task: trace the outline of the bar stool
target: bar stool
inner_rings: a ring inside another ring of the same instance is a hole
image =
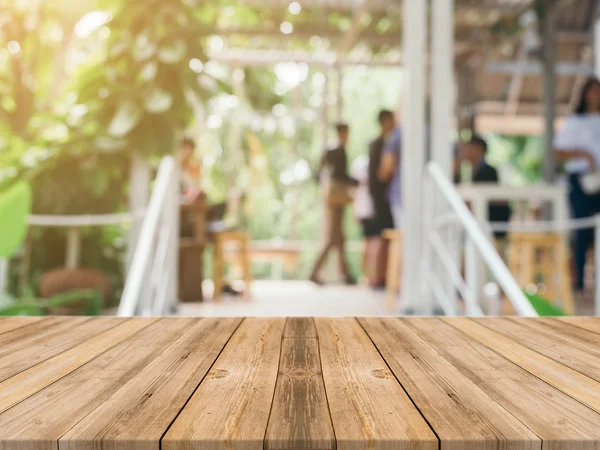
[[[386,278],[386,302],[388,310],[393,311],[397,301],[397,296],[401,287],[401,260],[400,256],[402,245],[402,233],[400,230],[392,229],[386,229],[383,233],[383,239],[389,241],[388,256]]]
[[[529,284],[536,284],[541,281],[548,289],[542,295],[552,301],[560,300],[564,310],[567,314],[575,314],[575,308],[571,287],[571,274],[569,268],[569,258],[564,235],[557,233],[539,233],[517,232],[509,235],[508,267],[519,284],[524,287]]]
[[[252,278],[249,250],[250,239],[247,232],[236,230],[222,231],[213,234],[214,252],[214,269],[213,267],[214,290],[213,299],[219,299],[222,295],[225,284],[224,280],[226,247],[231,244],[235,245],[238,253],[238,258],[236,258],[242,273],[242,277],[245,283],[245,288],[244,295],[249,298]]]

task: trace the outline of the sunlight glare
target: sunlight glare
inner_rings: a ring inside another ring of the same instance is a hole
[[[87,14],[82,18],[78,21],[75,27],[75,33],[77,37],[81,38],[85,38],[90,36],[94,32],[98,30],[105,25],[112,19],[112,15],[110,13],[103,11],[94,11]]]

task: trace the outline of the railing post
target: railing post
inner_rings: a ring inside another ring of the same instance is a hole
[[[126,274],[129,273],[142,226],[143,218],[136,215],[139,211],[147,207],[149,201],[151,177],[151,169],[150,165],[143,156],[136,152],[131,156],[130,183],[130,189],[129,208],[132,215],[132,221],[129,235],[126,262]]]
[[[78,268],[80,263],[81,245],[81,229],[78,227],[70,227],[67,232],[66,257],[65,267],[69,269],[73,269]]]
[[[479,303],[479,297],[478,299],[481,276],[480,270],[481,264],[479,255],[475,244],[468,234],[466,236],[465,261],[465,279],[468,288],[470,299],[464,299],[467,307],[466,309],[467,315],[470,315],[475,305]]]
[[[180,174],[179,167],[175,165],[172,175],[170,190],[169,210],[165,218],[167,222],[167,227],[170,229],[169,238],[170,243],[169,248],[169,254],[167,258],[170,274],[168,278],[168,287],[167,291],[168,300],[166,304],[170,313],[174,313],[177,307],[178,301],[179,257],[180,215],[179,217],[180,206],[179,187]],[[198,282],[202,283],[202,276]]]
[[[467,240],[467,254],[469,251],[469,246],[473,246],[473,258],[471,262],[472,267],[470,271],[467,263],[467,273],[470,274],[471,278],[467,280],[474,302],[481,306],[483,303],[484,288],[486,280],[486,275],[485,270],[480,269],[485,266],[483,258],[476,249],[471,240]],[[485,232],[483,225],[487,223],[488,217],[487,213],[489,201],[487,198],[477,197],[472,203],[473,213],[479,224]]]

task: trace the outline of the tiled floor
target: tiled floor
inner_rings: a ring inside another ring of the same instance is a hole
[[[193,304],[181,304],[177,314],[187,316],[210,316],[214,317],[249,316],[269,316],[290,317],[325,316],[329,317],[360,316],[392,316],[395,312],[388,311],[385,306],[385,294],[381,292],[376,292],[362,286],[352,287],[337,285],[318,287],[309,282],[301,281],[255,281],[252,287],[252,297],[249,301],[239,297],[225,297],[219,301],[213,301],[210,297],[211,293],[210,284],[206,285],[207,300],[201,303]]]

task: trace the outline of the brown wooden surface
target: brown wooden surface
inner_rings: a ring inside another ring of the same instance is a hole
[[[50,317],[41,319],[0,318],[0,450],[255,450],[436,449],[579,450],[600,449],[600,318],[542,319],[500,318],[425,318],[297,319],[259,318],[249,319],[189,318],[135,319]]]

